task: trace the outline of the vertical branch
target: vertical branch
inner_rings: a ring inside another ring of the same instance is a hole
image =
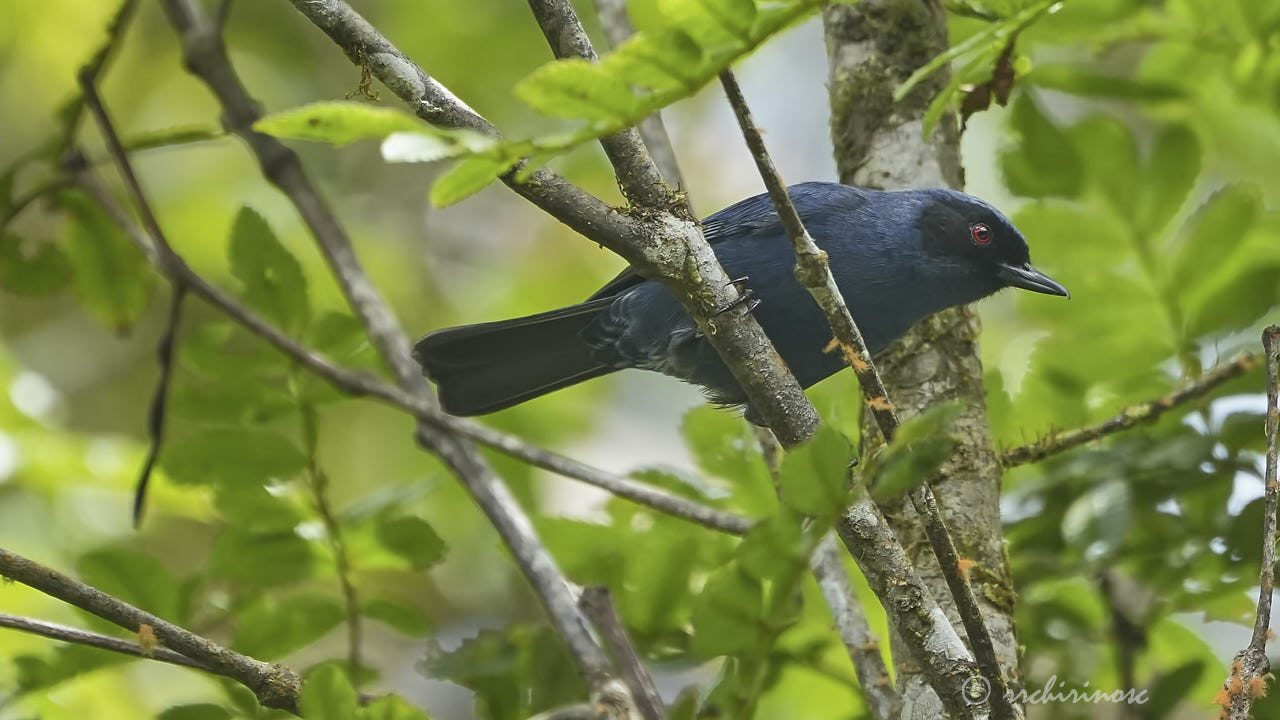
[[[677,158],[660,111],[657,111],[640,122],[636,128],[665,181],[679,190],[687,187],[680,170]],[[626,6],[626,0],[596,0],[597,12],[610,46],[615,50],[635,33]]]
[[[1231,672],[1219,697],[1223,710],[1221,717],[1227,720],[1249,720],[1253,701],[1266,694],[1270,665],[1265,646],[1271,633],[1269,626],[1275,580],[1277,529],[1277,512],[1280,507],[1280,480],[1277,476],[1278,457],[1280,453],[1280,349],[1280,326],[1272,325],[1264,330],[1262,338],[1267,373],[1266,454],[1264,480],[1265,507],[1258,607],[1253,631],[1249,645],[1235,656]]]
[[[666,209],[678,203],[678,198],[670,192],[635,127],[601,138],[600,143],[613,167],[619,186],[630,202],[641,207]],[[598,58],[570,0],[529,0],[529,5],[556,58],[578,58],[596,63]]]
[[[167,324],[158,345],[157,356],[160,368],[160,375],[152,399],[148,417],[148,431],[150,443],[146,458],[135,487],[135,495],[133,511],[133,525],[139,528],[144,509],[146,493],[150,478],[163,446],[167,400],[173,374],[176,370],[176,339],[181,322],[183,302],[186,294],[186,287],[180,282],[174,282]]]

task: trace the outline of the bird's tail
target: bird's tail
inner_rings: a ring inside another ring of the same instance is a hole
[[[580,332],[614,301],[611,297],[522,318],[443,329],[426,335],[415,346],[414,355],[426,376],[437,384],[443,409],[453,415],[470,416],[494,412],[545,394],[614,371],[589,357],[589,348],[579,337]]]

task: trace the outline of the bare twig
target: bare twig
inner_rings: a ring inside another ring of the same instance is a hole
[[[810,566],[832,614],[834,622],[853,664],[855,672],[871,713],[875,720],[891,720],[898,717],[898,700],[880,648],[880,642],[872,631],[860,606],[850,578],[843,564],[833,536],[827,535],[810,560]]]
[[[84,630],[46,621],[0,613],[0,627],[7,628],[65,642],[88,646],[123,654],[211,672],[217,674],[223,674],[215,668],[163,647],[147,648],[134,641]]]
[[[150,441],[148,453],[136,484],[133,517],[135,529],[141,522],[148,483],[163,446],[167,400],[173,374],[176,368],[175,347],[182,314],[182,304],[186,294],[185,286],[179,282],[174,282],[167,325],[158,344],[157,353],[160,369],[160,375],[153,395],[148,418],[148,430]]]
[[[1152,423],[1174,408],[1204,396],[1217,387],[1254,369],[1261,361],[1261,356],[1254,354],[1244,354],[1229,362],[1215,367],[1163,397],[1126,408],[1117,415],[1094,425],[1050,434],[1035,442],[1005,451],[1001,459],[1004,466],[1009,467],[1035,462],[1127,429]]]
[[[844,301],[831,272],[826,253],[819,248],[807,231],[780,175],[773,164],[732,71],[726,70],[721,75],[721,81],[775,208],[792,241],[796,255],[796,277],[822,309],[835,335],[827,351],[838,349],[858,377],[863,397],[887,443],[893,440],[900,422],[862,336]],[[978,663],[991,687],[991,707],[998,720],[1011,720],[1017,716],[1008,698],[1007,684],[984,619],[966,575],[960,569],[956,550],[928,482],[909,494],[912,504],[922,519],[924,528],[955,602]],[[942,695],[945,688],[934,684],[935,689]],[[916,657],[917,661],[925,664],[926,658]]]
[[[131,632],[139,632],[143,626],[148,626],[162,645],[187,657],[206,669],[233,679],[251,690],[263,706],[297,713],[297,699],[301,684],[300,678],[284,666],[272,665],[241,655],[109,595],[99,590],[0,547],[0,575],[30,587],[111,622]]]
[[[657,111],[640,122],[637,128],[654,162],[666,182],[678,189],[682,189],[686,187],[670,138],[662,118],[661,111]],[[627,9],[625,0],[596,0],[597,12],[610,46],[615,49],[621,46],[634,32]]]
[[[1266,695],[1270,664],[1266,652],[1275,580],[1277,529],[1277,512],[1280,505],[1280,480],[1277,476],[1278,456],[1280,452],[1280,326],[1272,325],[1265,329],[1262,336],[1267,373],[1266,453],[1264,483],[1265,508],[1261,562],[1259,598],[1255,623],[1249,646],[1236,654],[1229,676],[1219,697],[1223,710],[1221,717],[1230,720],[1249,720],[1253,700]]]
[[[666,720],[665,706],[653,680],[640,658],[613,603],[608,589],[602,585],[583,589],[579,602],[584,613],[591,621],[613,656],[637,706],[645,720]]]
[[[600,139],[600,143],[613,167],[620,187],[630,202],[641,207],[663,209],[679,201],[666,185],[636,129],[630,128]],[[529,0],[529,5],[556,58],[579,58],[592,62],[598,59],[591,42],[569,0]]]

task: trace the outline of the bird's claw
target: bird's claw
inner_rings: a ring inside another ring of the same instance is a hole
[[[758,307],[761,302],[755,295],[752,289],[745,284],[750,278],[745,276],[737,279],[730,280],[726,285],[731,285],[737,289],[739,293],[738,297],[723,307],[714,312],[710,317],[714,318],[739,307],[746,306],[748,314]]]

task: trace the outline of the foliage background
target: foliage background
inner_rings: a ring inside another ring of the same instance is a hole
[[[575,696],[576,686],[531,597],[479,513],[432,459],[411,446],[408,420],[372,404],[338,399],[193,301],[184,329],[170,440],[143,531],[133,532],[128,516],[168,289],[114,248],[92,216],[39,206],[22,214],[0,246],[0,543],[263,658],[302,668],[345,656],[342,595],[310,486],[322,472],[355,562],[371,690],[394,690],[441,718],[518,718]],[[1030,239],[1037,264],[1074,291],[1071,302],[1007,292],[980,304],[992,423],[1004,445],[1105,418],[1255,344],[1280,305],[1280,9],[1269,0],[1072,0],[1035,20],[1018,39],[1012,104],[973,116],[963,138],[968,190],[1007,210]],[[1155,426],[1007,475],[1005,513],[1029,687],[1051,677],[1108,689],[1134,682],[1156,698],[1141,717],[1205,716],[1253,603],[1260,523],[1261,376],[1257,371],[1218,390],[1214,403],[1178,409]],[[296,144],[406,327],[423,331],[576,303],[621,265],[498,186],[442,211],[425,202],[436,166],[383,164],[373,142],[342,149]],[[693,592],[728,556],[734,543],[493,456],[575,581],[609,583],[643,651],[661,660],[664,690],[712,681],[716,647],[698,644]],[[771,510],[772,491],[743,424],[731,414],[701,409],[698,394],[662,377],[625,372],[493,416],[493,424],[608,469],[668,468],[658,479],[758,516]],[[293,270],[288,258],[235,257],[232,231],[263,233],[242,205],[262,215],[301,270],[279,317],[350,362],[374,363],[298,220],[234,139],[139,153],[136,162],[176,248],[203,273],[246,293],[236,262]],[[247,712],[218,681],[156,663],[133,663],[11,632],[0,637],[0,717],[220,717]],[[510,88],[549,55],[525,8],[498,0],[456,4],[381,0],[360,9],[408,54],[500,127],[520,135],[559,127],[513,99]],[[102,38],[111,3],[53,0],[0,5],[0,169],[47,138],[57,106],[73,92],[75,71]],[[740,67],[742,82],[785,178],[832,180],[821,26],[814,19],[777,37]],[[351,93],[359,76],[346,59],[285,3],[235,3],[227,43],[250,90],[273,111]],[[173,34],[154,2],[144,4],[103,91],[126,135],[186,125],[216,127],[217,108],[204,89],[182,71]],[[805,587],[808,603],[777,649],[778,668],[759,717],[856,718],[861,701],[815,588]],[[693,203],[704,214],[762,189],[717,88],[667,111]],[[619,198],[606,164],[592,145],[555,161],[559,170],[599,195]],[[89,620],[39,594],[8,584],[0,589],[3,610],[80,625]],[[846,372],[813,390],[820,407],[855,429],[855,380]],[[958,59],[957,82],[982,83],[990,75],[992,42]],[[988,20],[954,16],[953,44],[990,28]],[[1093,717],[1091,706],[1043,706],[1039,717]],[[28,265],[49,245],[66,260],[65,271]],[[1008,17],[1030,2],[968,3]],[[655,3],[631,3],[638,26],[657,20]],[[19,190],[41,182],[41,167],[17,176]],[[303,419],[316,412],[314,453]]]

